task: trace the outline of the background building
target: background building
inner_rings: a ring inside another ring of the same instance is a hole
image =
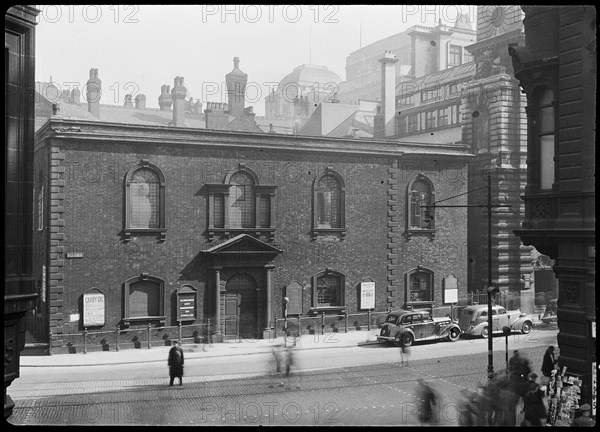
[[[597,399],[595,264],[595,160],[596,138],[595,132],[596,114],[596,9],[592,6],[521,6],[524,13],[525,45],[514,45],[510,48],[515,74],[527,97],[527,112],[528,130],[527,183],[523,196],[525,204],[525,217],[518,234],[525,244],[532,245],[557,262],[553,268],[559,281],[558,312],[560,367],[566,367],[569,375],[582,378],[583,382],[580,404],[590,403],[595,414]]]

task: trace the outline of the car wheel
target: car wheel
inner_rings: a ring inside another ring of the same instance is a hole
[[[523,334],[528,334],[531,332],[532,328],[532,323],[528,321],[524,322],[526,323],[523,323],[521,330]]]
[[[405,347],[409,347],[413,344],[414,340],[414,337],[409,333],[405,333],[400,336],[402,339],[402,343],[404,346]]]
[[[488,327],[486,326],[484,327],[483,328],[481,332],[481,336],[484,338],[488,338]]]
[[[456,328],[452,328],[449,332],[449,333],[448,337],[449,341],[454,342],[458,340],[460,336],[460,331]]]

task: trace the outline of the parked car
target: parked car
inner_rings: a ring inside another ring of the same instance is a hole
[[[399,310],[389,312],[382,326],[380,333],[377,337],[377,341],[391,343],[399,346],[403,345],[407,347],[412,345],[416,341],[436,340],[445,339],[453,342],[459,339],[461,332],[459,326],[448,317],[433,318],[430,311],[414,310]]]
[[[492,307],[492,329],[493,333],[502,333],[504,325],[510,327],[512,331],[519,331],[526,334],[530,333],[533,327],[533,320],[531,316],[519,310],[511,310],[507,311],[504,307],[496,305]],[[458,324],[463,334],[473,336],[481,336],[485,338],[488,336],[488,305],[472,305],[464,308],[461,313]]]
[[[555,323],[557,323],[557,299],[552,299],[554,300],[550,300],[546,306],[545,312],[541,318],[541,321],[546,324]]]

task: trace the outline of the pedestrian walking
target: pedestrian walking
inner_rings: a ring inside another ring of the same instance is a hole
[[[546,418],[547,414],[546,408],[543,400],[544,394],[537,382],[531,385],[533,386],[526,394],[524,398],[524,404],[523,408],[524,414],[524,419],[520,426],[542,426],[542,419]]]
[[[510,359],[508,365],[509,377],[514,391],[521,396],[524,396],[528,389],[526,385],[528,375],[531,371],[529,360],[525,357],[521,356],[518,350],[514,350],[513,355]]]
[[[183,351],[180,345],[179,341],[174,341],[173,347],[169,350],[168,361],[169,370],[170,378],[170,382],[169,386],[173,386],[174,380],[176,378],[178,378],[180,387],[182,385],[182,380],[184,364],[184,356]]]
[[[555,355],[555,346],[550,345],[545,352],[543,359],[542,366],[541,370],[544,377],[550,378],[553,371],[557,362]]]
[[[286,346],[285,357],[286,377],[290,375],[291,367],[293,366],[294,362],[294,355],[291,347],[288,346],[287,348]]]
[[[421,425],[433,424],[433,425],[437,424],[436,410],[438,403],[438,396],[433,388],[420,377],[417,381],[417,385],[416,394],[418,399],[417,404],[419,408],[418,418]]]
[[[405,342],[404,341],[404,337],[400,336],[399,349],[401,362],[401,366],[402,365],[406,364],[407,367],[409,363],[410,353],[410,348],[406,346]]]
[[[578,410],[581,414],[575,418],[571,426],[574,427],[595,427],[595,422],[590,416],[590,412],[591,408],[589,404],[583,404]]]
[[[275,345],[272,350],[272,353],[275,361],[276,367],[276,372],[281,372],[282,354],[281,345]]]
[[[458,415],[459,413],[458,422],[459,426],[476,426],[474,409],[475,407],[475,394],[468,389],[462,389],[461,392],[462,397],[459,401],[458,406]]]

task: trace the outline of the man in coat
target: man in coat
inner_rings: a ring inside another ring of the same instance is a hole
[[[541,370],[544,376],[550,378],[552,371],[555,367],[556,361],[554,352],[555,350],[554,346],[550,345],[547,349],[544,355],[543,360],[542,366]]]
[[[177,377],[179,380],[179,385],[182,386],[182,381],[184,360],[184,356],[182,348],[180,346],[179,341],[174,341],[174,346],[170,349],[168,359],[168,363],[170,375],[170,386],[173,386],[174,380]]]

